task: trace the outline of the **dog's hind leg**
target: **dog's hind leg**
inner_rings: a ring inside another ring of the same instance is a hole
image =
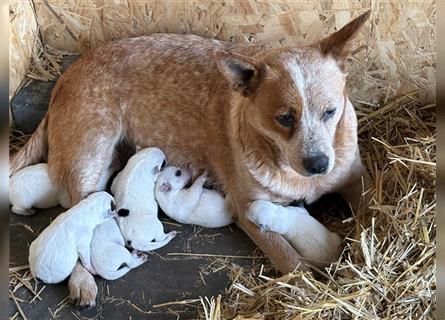
[[[108,169],[112,161],[114,149],[119,139],[119,128],[108,126],[106,127],[90,128],[83,133],[81,131],[75,139],[82,144],[82,148],[74,148],[68,149],[62,147],[60,142],[53,141],[54,148],[50,149],[48,160],[50,175],[58,180],[66,189],[69,195],[71,202],[71,207],[90,194],[97,191],[97,187],[101,177]]]
[[[86,128],[83,123],[69,125],[64,123],[65,119],[61,117],[53,122],[60,120],[51,127],[48,133],[49,148],[48,153],[48,161],[49,173],[52,180],[67,191],[70,199],[70,206],[75,205],[91,193],[95,192],[101,175],[109,166],[112,161],[113,152],[116,144],[120,138],[120,124],[110,118],[106,124]],[[79,262],[72,272],[69,283],[70,296],[79,301],[79,307],[94,306],[98,290],[93,277]]]
[[[78,260],[71,274],[68,284],[70,294],[70,298],[78,307],[82,308],[86,308],[93,307],[96,302],[96,297],[98,289],[93,277],[82,265]]]

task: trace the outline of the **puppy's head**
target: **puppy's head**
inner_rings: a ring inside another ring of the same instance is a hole
[[[254,143],[258,149],[273,155],[277,164],[290,167],[303,176],[309,176],[319,174],[328,174],[333,168],[336,156],[335,143],[336,132],[342,125],[342,118],[347,98],[345,91],[345,62],[349,52],[349,44],[369,16],[367,12],[330,36],[311,46],[299,48],[290,48],[274,50],[252,57],[230,54],[218,56],[218,67],[227,80],[232,89],[238,93],[234,95],[239,118],[243,128],[239,133],[242,139],[250,139],[248,149]]]
[[[165,193],[172,191],[178,191],[182,189],[190,182],[191,178],[191,174],[190,170],[178,168],[179,167],[168,166],[162,170],[157,179],[156,188],[158,192]]]
[[[116,206],[113,197],[108,193],[104,191],[99,191],[101,192],[96,192],[91,194],[87,197],[85,201],[89,201],[94,208],[94,210],[97,214],[98,223],[106,222],[105,221],[116,216]]]
[[[153,147],[147,149],[147,157],[150,161],[151,163],[150,167],[152,168],[152,172],[155,177],[157,177],[157,176],[161,170],[166,164],[166,157],[164,153],[158,148]],[[136,151],[138,148],[137,146]]]

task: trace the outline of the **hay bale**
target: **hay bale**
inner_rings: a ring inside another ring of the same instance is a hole
[[[9,47],[9,56],[10,62],[9,73],[9,100],[13,97],[19,88],[23,80],[31,62],[33,53],[36,46],[36,42],[38,35],[37,22],[34,14],[34,10],[30,1],[20,1],[14,0],[10,2],[9,20],[10,24]]]

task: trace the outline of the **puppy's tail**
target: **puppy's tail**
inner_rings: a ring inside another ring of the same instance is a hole
[[[29,165],[39,163],[47,154],[48,147],[47,140],[47,135],[48,113],[47,113],[35,131],[25,145],[16,153],[12,157],[10,161],[9,176],[10,176],[20,169]]]

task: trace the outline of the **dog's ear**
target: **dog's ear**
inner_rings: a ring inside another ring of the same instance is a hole
[[[351,40],[356,36],[363,25],[368,19],[370,15],[371,11],[369,10],[352,21],[336,32],[325,38],[319,42],[313,45],[318,48],[324,56],[331,56],[335,58],[338,62],[341,68],[344,69],[344,63],[349,55],[350,53],[350,48]]]
[[[259,86],[260,83],[264,76],[265,70],[265,65],[257,62],[255,59],[245,56],[224,52],[226,53],[221,53],[216,56],[218,68],[227,80],[233,89],[244,96],[251,96]]]
[[[163,183],[160,187],[160,191],[163,192],[167,192],[171,190],[171,184],[167,182]]]

